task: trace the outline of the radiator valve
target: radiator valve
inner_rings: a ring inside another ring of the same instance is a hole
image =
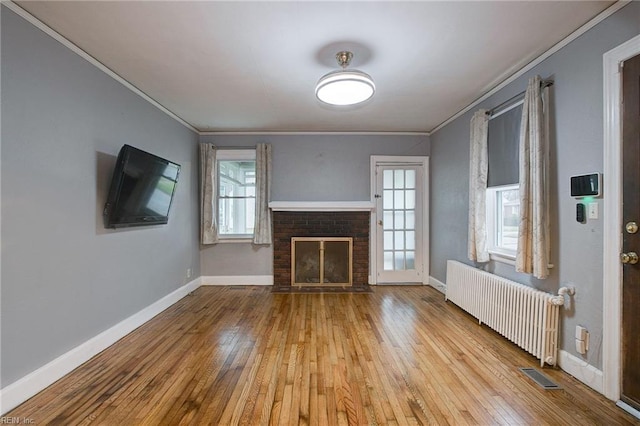
[[[551,303],[554,305],[564,305],[565,301],[565,295],[568,294],[572,297],[575,293],[575,287],[571,286],[569,287],[561,287],[558,291],[558,295],[551,298]]]

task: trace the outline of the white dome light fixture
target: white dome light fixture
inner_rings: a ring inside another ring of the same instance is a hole
[[[321,78],[318,82],[315,89],[316,97],[323,102],[332,105],[344,106],[357,104],[365,101],[369,99],[374,95],[376,88],[372,78],[367,74],[361,71],[353,69],[349,70],[346,69],[353,57],[352,52],[347,51],[343,51],[336,54],[336,58],[342,69],[328,73]]]

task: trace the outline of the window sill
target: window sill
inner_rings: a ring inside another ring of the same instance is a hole
[[[249,237],[220,237],[218,243],[226,244],[229,243],[252,243],[253,241],[253,237],[251,236]]]
[[[493,250],[489,250],[490,260],[499,262],[515,266],[516,257],[515,253],[509,253],[498,251]]]
[[[493,250],[489,250],[490,260],[507,264],[515,266],[516,255],[511,253],[507,253],[499,251]],[[554,269],[554,264],[549,264],[546,266],[550,269]]]

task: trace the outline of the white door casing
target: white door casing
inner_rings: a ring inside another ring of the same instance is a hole
[[[622,161],[621,82],[622,74],[620,68],[621,62],[640,54],[640,34],[603,55],[604,129],[604,186],[604,225],[603,294],[603,394],[611,400],[618,400],[621,392],[621,324],[622,272],[619,257],[622,247],[622,169]]]

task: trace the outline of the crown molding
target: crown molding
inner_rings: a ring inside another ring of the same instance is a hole
[[[212,136],[235,135],[256,136],[279,135],[309,136],[314,135],[331,135],[342,136],[346,135],[351,136],[430,136],[429,132],[359,132],[347,131],[343,132],[335,131],[317,131],[315,132],[309,131],[230,131],[202,131],[198,133],[202,136]]]
[[[464,108],[443,122],[433,129],[428,132],[432,135],[498,92],[517,79],[563,48],[595,26],[631,2],[633,0],[619,0],[608,8],[589,21],[545,52],[519,70],[514,73],[493,88]]]
[[[60,43],[121,84],[134,93],[138,95],[173,119],[194,132],[199,134],[198,130],[187,122],[141,90],[75,44],[16,4],[10,0],[2,0],[2,4],[15,13]]]

